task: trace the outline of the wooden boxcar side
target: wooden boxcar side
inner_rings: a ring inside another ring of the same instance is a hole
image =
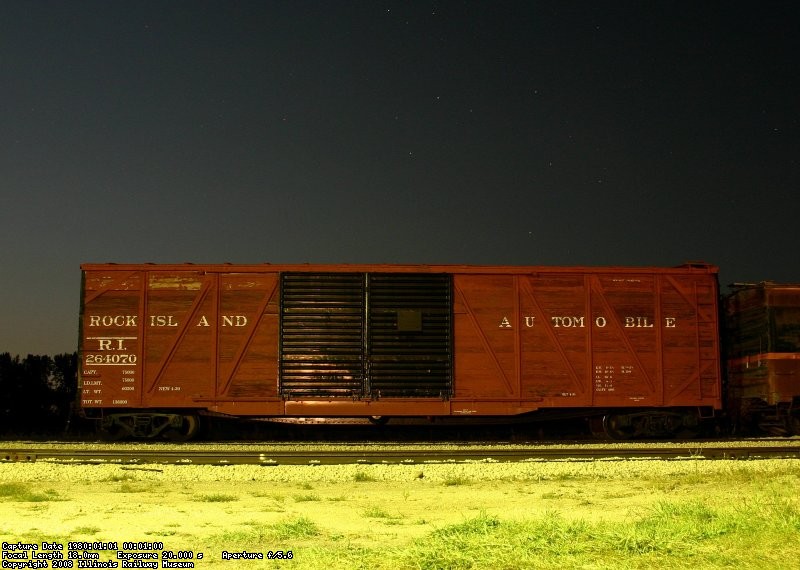
[[[584,268],[362,265],[84,265],[80,344],[80,399],[84,410],[193,410],[243,416],[475,416],[522,414],[544,408],[721,408],[716,268],[710,266],[669,268]]]
[[[517,413],[531,408],[556,407],[647,407],[698,406],[720,407],[720,379],[716,280],[712,274],[683,271],[580,269],[573,272],[540,270],[526,275],[455,275],[456,359],[457,380],[454,401],[474,399],[480,413]]]

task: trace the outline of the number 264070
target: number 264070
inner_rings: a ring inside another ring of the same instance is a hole
[[[85,357],[85,364],[90,365],[103,365],[118,364],[125,365],[136,364],[137,360],[137,355],[133,354],[87,354]]]

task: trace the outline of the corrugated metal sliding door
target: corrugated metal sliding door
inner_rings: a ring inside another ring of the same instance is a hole
[[[452,392],[452,332],[451,276],[447,274],[426,274],[286,273],[281,276],[281,327],[280,390],[285,397],[320,396],[372,397],[449,397]]]
[[[358,273],[285,273],[281,275],[280,356],[280,392],[285,396],[313,395],[317,396],[338,395],[360,398],[364,390],[364,361],[363,357],[365,298],[363,275]]]
[[[369,391],[373,396],[448,397],[452,390],[451,309],[451,276],[447,274],[391,274],[368,274],[368,381]]]

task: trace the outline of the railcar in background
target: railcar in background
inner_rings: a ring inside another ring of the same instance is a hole
[[[724,299],[725,321],[725,340],[728,389],[727,405],[735,428],[750,432],[755,427],[762,431],[776,435],[800,435],[800,284],[783,284],[763,282],[756,284],[735,284],[731,293]]]
[[[188,438],[194,436],[204,416],[287,420],[305,418],[368,418],[378,421],[416,418],[427,421],[474,418],[535,419],[540,416],[589,419],[592,425],[613,437],[668,436],[690,430],[722,408],[717,267],[701,264],[672,268],[407,265],[226,265],[86,264],[82,266],[79,390],[80,409],[114,436]]]

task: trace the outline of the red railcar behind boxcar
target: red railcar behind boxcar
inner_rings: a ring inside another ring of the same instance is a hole
[[[80,327],[80,404],[89,417],[104,418],[105,426],[132,435],[193,435],[199,414],[265,417],[369,417],[512,416],[548,409],[604,418],[605,428],[617,436],[654,435],[676,431],[721,408],[717,268],[703,265],[673,268],[509,267],[394,265],[143,265],[84,264]]]
[[[725,301],[727,378],[729,383],[728,404],[733,419],[741,428],[756,427],[775,435],[800,435],[800,284],[783,284],[764,282],[757,284],[737,285]]]

